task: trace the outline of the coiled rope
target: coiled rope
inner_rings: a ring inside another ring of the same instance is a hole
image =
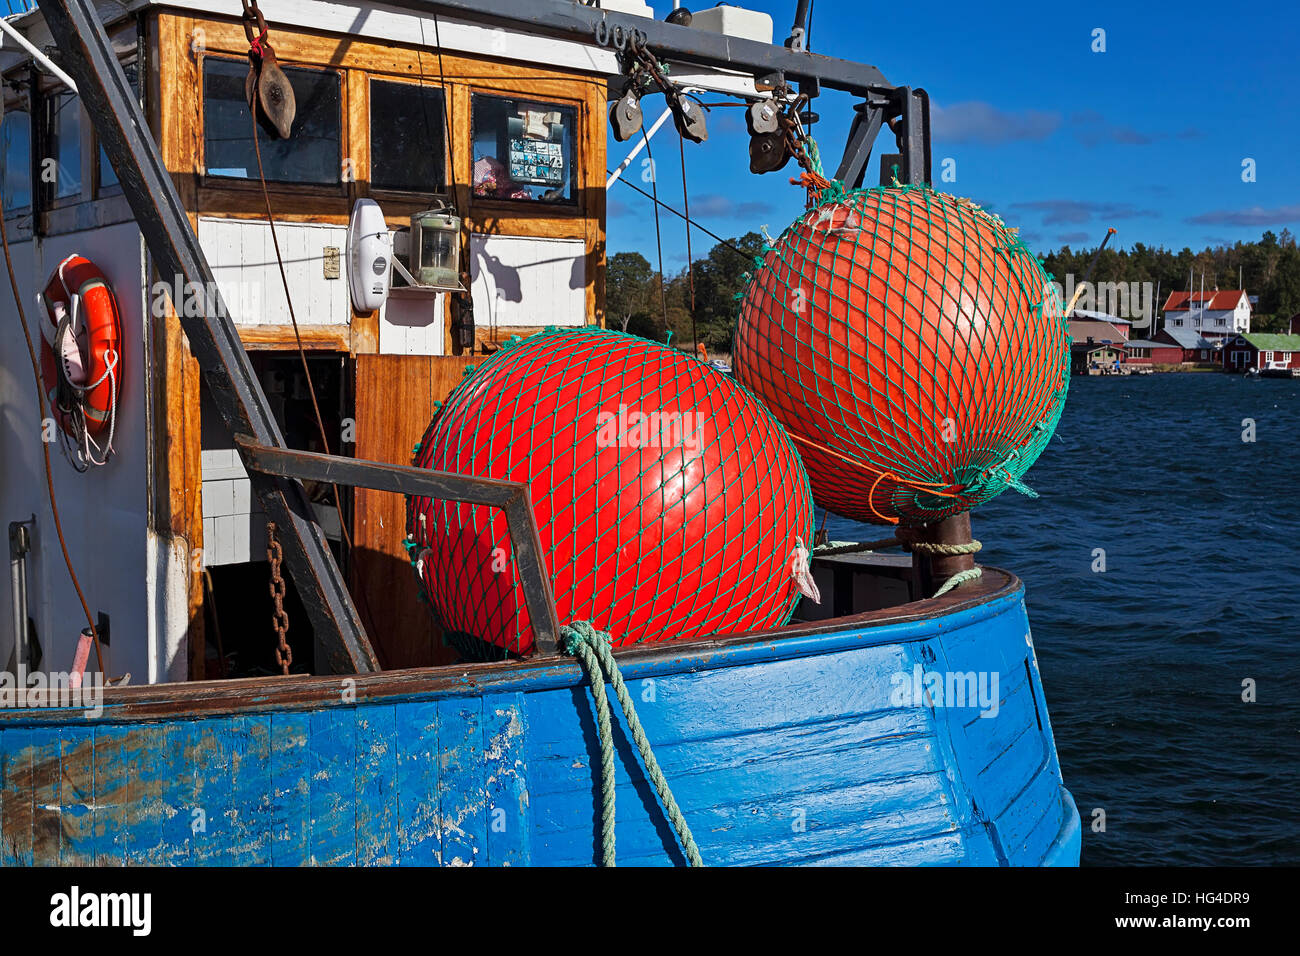
[[[647,738],[621,674],[612,654],[611,634],[596,629],[589,621],[560,627],[560,641],[566,651],[578,660],[590,680],[597,714],[597,724],[601,753],[601,820],[602,866],[615,867],[615,782],[614,749],[610,708],[605,689],[606,679],[613,686],[627,723],[628,729],[645,765],[647,776],[656,789],[668,819],[675,831],[690,866],[700,867],[704,865],[693,836],[664,776]]]

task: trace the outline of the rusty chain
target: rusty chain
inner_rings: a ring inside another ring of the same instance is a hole
[[[286,591],[286,586],[281,570],[282,548],[276,535],[276,523],[270,520],[267,525],[267,557],[270,564],[271,574],[269,590],[274,604],[272,623],[277,635],[276,659],[284,676],[289,674],[293,656],[286,637],[289,624],[288,616],[283,606],[283,601]]]

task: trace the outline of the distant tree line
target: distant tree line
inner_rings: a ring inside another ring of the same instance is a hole
[[[1099,258],[1092,282],[1147,283],[1160,286],[1159,309],[1172,291],[1187,291],[1190,273],[1195,291],[1199,292],[1204,278],[1204,290],[1244,288],[1249,295],[1259,297],[1251,322],[1252,331],[1283,331],[1290,316],[1300,311],[1300,250],[1292,233],[1284,228],[1280,235],[1266,230],[1258,242],[1237,242],[1231,246],[1222,245],[1196,252],[1186,247],[1179,252],[1138,243],[1130,249],[1106,249]],[[1062,283],[1069,274],[1081,282],[1096,248],[1073,250],[1067,245],[1043,258],[1046,269]]]
[[[671,330],[671,344],[693,350],[696,335],[711,353],[730,353],[733,324],[739,308],[738,295],[743,291],[746,273],[754,269],[754,258],[762,253],[764,240],[757,232],[749,232],[725,244],[717,243],[705,257],[694,260],[691,266],[665,279],[640,252],[621,252],[608,257],[606,289],[606,326],[658,341],[666,341]]]
[[[696,335],[711,353],[730,353],[732,332],[746,273],[754,270],[753,257],[761,255],[764,242],[760,234],[750,231],[726,244],[720,243],[680,272],[663,277],[640,252],[618,252],[608,259],[606,285],[606,326],[661,342],[671,337],[672,345],[693,349]],[[1092,276],[1093,283],[1151,283],[1160,287],[1159,309],[1172,291],[1187,291],[1189,273],[1198,292],[1203,274],[1205,290],[1239,288],[1239,278],[1249,295],[1259,296],[1252,322],[1252,331],[1284,330],[1288,317],[1300,311],[1300,251],[1289,229],[1278,234],[1266,230],[1258,242],[1239,242],[1195,252],[1186,247],[1179,252],[1138,243],[1129,249],[1105,249]],[[1095,249],[1074,250],[1065,246],[1044,256],[1044,267],[1062,283],[1069,274],[1081,282]]]

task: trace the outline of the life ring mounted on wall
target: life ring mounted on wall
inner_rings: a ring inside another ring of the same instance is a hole
[[[65,451],[70,449],[73,466],[79,471],[106,464],[111,455],[123,375],[122,332],[118,307],[105,275],[89,260],[75,253],[62,260],[37,298],[43,312],[41,370],[51,410],[63,434]]]

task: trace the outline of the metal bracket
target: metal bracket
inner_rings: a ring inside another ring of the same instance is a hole
[[[923,90],[901,87],[873,91],[866,99],[854,107],[856,114],[851,126],[847,145],[835,178],[851,189],[861,188],[874,143],[883,125],[887,125],[895,134],[901,158],[900,183],[913,185],[931,182],[931,166],[928,94]]]
[[[261,445],[244,435],[236,435],[235,440],[249,469],[267,475],[368,488],[382,491],[497,507],[504,511],[539,657],[558,655],[558,619],[527,483],[477,477]]]

